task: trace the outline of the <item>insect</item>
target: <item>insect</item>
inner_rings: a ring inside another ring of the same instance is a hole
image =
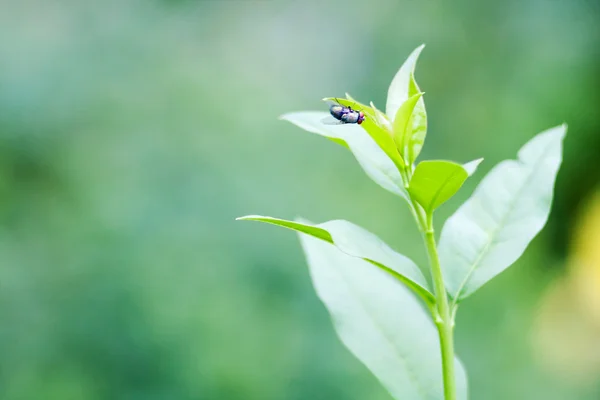
[[[352,109],[350,106],[344,106],[338,102],[330,105],[330,109],[329,110],[331,115],[334,119],[329,117],[323,120],[323,123],[330,124],[353,124],[355,123],[360,125],[365,119],[365,116],[363,112]]]

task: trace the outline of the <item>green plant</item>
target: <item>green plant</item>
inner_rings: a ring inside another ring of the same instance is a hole
[[[295,112],[280,117],[308,131],[324,136],[348,148],[368,175],[378,184],[406,201],[422,234],[429,258],[431,283],[414,262],[393,250],[373,234],[347,221],[337,220],[316,224],[303,220],[290,221],[262,216],[246,216],[238,219],[266,222],[298,231],[316,291],[329,311],[340,339],[373,373],[397,400],[463,400],[467,398],[467,378],[463,367],[454,354],[453,335],[455,316],[459,303],[516,261],[544,225],[550,212],[554,183],[562,158],[562,143],[567,127],[562,125],[538,134],[519,151],[517,160],[502,161],[484,178],[472,195],[445,223],[437,244],[432,216],[436,209],[453,196],[474,172],[482,159],[463,164],[441,160],[415,162],[423,145],[427,130],[427,119],[423,96],[414,78],[414,68],[423,45],[411,54],[395,76],[389,88],[385,115],[371,103],[369,107],[348,97],[339,103],[365,112],[366,118],[362,125],[326,125],[321,122],[327,112]]]

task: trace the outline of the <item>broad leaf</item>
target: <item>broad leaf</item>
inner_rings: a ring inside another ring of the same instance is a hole
[[[424,209],[428,213],[430,213],[453,196],[460,188],[469,176],[467,171],[462,165],[449,161],[437,160],[435,161],[424,161],[418,164],[409,185],[409,192],[412,196]]]
[[[376,113],[372,108],[364,105],[353,100],[349,100],[337,98],[326,98],[323,100],[333,101],[356,110],[364,112],[366,117],[360,126],[368,133],[375,142],[394,163],[399,170],[404,168],[404,163],[402,158],[398,151],[390,134],[384,127],[379,125],[376,119]]]
[[[331,114],[324,112],[309,112],[284,113],[280,118],[288,121],[311,133],[315,133],[330,139],[349,148],[367,175],[383,188],[406,199],[407,195],[400,173],[394,163],[363,129],[358,124],[330,125],[323,124],[322,120]]]
[[[317,294],[329,311],[338,335],[348,349],[373,373],[396,400],[444,400],[443,390],[440,347],[437,331],[430,316],[410,290],[384,271],[376,268],[359,258],[348,256],[332,245],[304,234],[299,234]],[[455,366],[459,400],[467,400],[467,385],[466,374],[457,358]]]
[[[470,199],[459,208],[446,222],[441,234],[439,252],[448,291],[457,301],[466,297],[515,262],[522,254],[531,240],[536,236],[543,227],[549,215],[556,175],[562,160],[562,142],[566,132],[566,126],[564,125],[542,132],[525,145],[518,153],[518,160],[509,160],[499,163],[481,182]]]
[[[408,165],[412,165],[412,161],[410,157],[411,140],[413,132],[413,113],[418,102],[424,93],[417,93],[404,102],[398,110],[393,123],[393,138],[397,148],[404,160],[406,160]]]
[[[386,106],[386,113],[390,119],[395,118],[398,110],[403,103],[410,97],[409,93],[411,82],[411,76],[414,72],[417,60],[425,45],[421,45],[412,52],[401,67],[394,77],[389,87]]]
[[[396,252],[375,235],[352,223],[342,220],[334,220],[319,224],[302,223],[257,215],[251,215],[238,218],[238,220],[250,220],[268,223],[299,231],[333,244],[340,250],[346,254],[363,259],[389,273],[410,287],[430,305],[435,301],[424,276],[416,264],[408,258]]]

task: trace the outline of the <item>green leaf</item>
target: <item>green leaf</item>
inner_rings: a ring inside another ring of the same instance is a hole
[[[420,153],[424,143],[427,131],[427,116],[423,97],[420,97],[415,106],[412,115],[412,129],[410,137],[408,139],[408,163],[412,165]],[[421,91],[416,82],[414,76],[414,72],[410,73],[409,88],[409,96],[411,97],[421,93]]]
[[[469,162],[465,164],[463,164],[464,169],[466,170],[469,176],[472,176],[476,171],[480,163],[485,159],[481,158],[480,158]]]
[[[375,115],[375,119],[378,125],[382,127],[388,131],[390,135],[391,136],[393,129],[391,123],[385,114],[376,108],[372,101],[370,104],[372,109],[373,109]]]
[[[506,160],[497,165],[481,182],[472,196],[446,222],[441,234],[439,252],[448,291],[457,301],[467,297],[488,281],[514,263],[522,254],[530,242],[544,226],[550,211],[556,176],[562,160],[562,144],[566,131],[566,124],[542,132],[526,144],[518,153],[518,160]]]
[[[396,400],[444,400],[440,348],[438,334],[430,316],[410,290],[384,271],[358,258],[349,256],[328,243],[300,233],[300,239],[308,262],[312,280],[318,295],[330,313],[336,332],[345,345],[378,379]],[[465,371],[456,358],[455,367],[459,400],[467,400],[467,383]]]
[[[409,191],[411,195],[424,209],[427,213],[431,213],[442,204],[452,197],[460,188],[469,176],[468,172],[462,165],[448,161],[439,160],[437,161],[424,161],[418,164],[410,182]]]
[[[256,215],[252,215],[238,218],[238,220],[250,220],[268,223],[305,233],[335,245],[340,250],[346,254],[363,259],[384,270],[406,284],[423,298],[429,306],[434,303],[434,297],[424,276],[416,264],[406,257],[396,252],[375,235],[352,223],[342,220],[335,220],[316,225],[308,223],[301,223],[269,217]]]
[[[410,156],[410,152],[411,140],[413,132],[413,113],[417,104],[423,93],[417,93],[404,102],[398,110],[393,122],[393,138],[396,146],[402,157],[407,161],[407,165],[413,165]]]
[[[393,139],[388,131],[377,123],[375,111],[371,108],[355,101],[337,98],[325,98],[326,101],[335,101],[343,105],[359,111],[363,111],[366,117],[361,126],[384,152],[393,162],[400,171],[404,167],[404,162],[400,154],[399,154]]]
[[[328,138],[350,149],[363,169],[371,179],[385,189],[408,200],[408,198],[400,173],[394,163],[364,130],[355,124],[335,125],[322,124],[322,120],[331,115],[326,112],[312,112],[308,111],[284,114],[280,118],[288,121],[305,130]]]
[[[386,106],[386,113],[390,119],[394,119],[401,105],[406,102],[411,95],[409,93],[411,82],[411,76],[414,72],[417,60],[425,45],[423,44],[414,50],[409,56],[394,77],[389,87]],[[412,82],[416,85],[416,82]]]

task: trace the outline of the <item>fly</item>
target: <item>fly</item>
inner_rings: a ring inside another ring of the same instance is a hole
[[[339,103],[330,104],[330,113],[334,120],[330,118],[326,118],[321,122],[328,124],[361,124],[365,120],[365,116],[363,112],[352,109],[350,106],[345,106]]]

